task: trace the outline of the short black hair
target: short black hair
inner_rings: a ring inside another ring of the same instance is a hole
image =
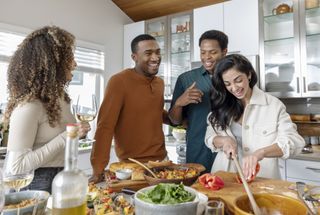
[[[151,40],[157,40],[154,37],[148,34],[142,34],[137,36],[132,40],[131,45],[131,49],[132,53],[136,53],[138,44],[140,41]]]
[[[216,30],[211,30],[204,32],[199,39],[199,46],[200,46],[202,41],[206,39],[211,40],[217,40],[220,46],[221,50],[223,50],[227,48],[228,44],[228,36],[224,33],[220,31]]]

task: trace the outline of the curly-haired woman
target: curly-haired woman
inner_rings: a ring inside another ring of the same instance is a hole
[[[30,149],[28,153],[22,153],[16,157],[13,167],[16,173],[28,170],[35,169],[35,174],[33,182],[26,188],[30,189],[34,189],[51,191],[51,184],[54,177],[57,173],[63,169],[64,161],[64,150],[66,138],[66,133],[65,128],[67,123],[74,123],[75,119],[70,110],[70,98],[65,90],[72,78],[72,71],[76,68],[76,63],[74,59],[75,37],[67,31],[55,26],[47,26],[30,33],[19,46],[11,60],[8,69],[8,83],[9,99],[5,115],[5,121],[9,126],[10,129],[8,143],[8,150],[11,151],[21,152]],[[84,136],[90,129],[89,124],[85,123],[80,125],[80,136]]]
[[[209,123],[207,129],[205,141],[207,146],[213,151],[218,152],[216,159],[212,167],[212,171],[223,170],[227,170],[229,153],[234,157],[238,156],[242,162],[243,171],[246,178],[250,179],[255,173],[256,166],[259,161],[261,168],[258,176],[273,178],[280,178],[280,171],[278,165],[278,158],[286,159],[295,152],[296,149],[304,145],[304,139],[296,132],[296,126],[292,122],[283,103],[278,99],[262,91],[256,86],[257,80],[257,76],[250,62],[241,55],[236,54],[225,56],[217,65],[212,78],[213,87],[211,100],[212,104],[211,112],[208,117]]]

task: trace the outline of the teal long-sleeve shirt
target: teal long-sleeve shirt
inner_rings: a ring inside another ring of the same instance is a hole
[[[200,163],[206,167],[206,172],[210,172],[215,156],[206,146],[204,141],[207,125],[207,121],[206,123],[207,116],[211,110],[210,96],[210,92],[212,88],[211,78],[209,74],[204,67],[199,67],[201,68],[194,69],[184,73],[179,76],[176,83],[170,108],[172,108],[176,101],[193,82],[196,82],[196,87],[201,90],[204,94],[202,98],[202,102],[197,104],[190,104],[184,107],[182,112],[184,121],[186,118],[188,126],[186,137],[187,146],[187,150],[186,157],[187,163]]]

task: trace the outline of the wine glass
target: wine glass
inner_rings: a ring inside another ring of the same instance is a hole
[[[221,201],[217,200],[213,200],[208,202],[206,208],[205,215],[224,215],[224,203]]]
[[[4,163],[3,170],[3,180],[5,187],[12,189],[16,192],[19,192],[21,188],[23,188],[27,186],[32,182],[34,175],[34,170],[32,169],[24,169],[21,171],[17,170],[15,166],[16,160],[19,159],[23,158],[27,153],[31,152],[31,149],[27,149],[23,150],[13,151],[8,150],[6,156]]]
[[[77,101],[75,109],[75,114],[77,119],[82,122],[89,122],[94,120],[97,114],[97,104],[95,95],[91,95],[93,96],[89,97],[90,98],[83,96],[80,99],[80,94],[77,99]],[[90,139],[86,137],[83,139],[79,140],[80,145],[86,144],[91,145],[91,144],[96,141],[94,139]]]

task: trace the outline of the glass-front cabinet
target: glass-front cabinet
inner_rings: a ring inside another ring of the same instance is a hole
[[[285,98],[292,97],[320,97],[320,15],[319,0],[261,0],[260,3],[262,5],[260,13],[260,33],[261,81],[261,87],[266,91],[276,96]]]
[[[146,33],[147,33],[155,37],[158,42],[161,49],[162,61],[159,72],[159,77],[163,78],[165,82],[165,99],[169,101],[172,97],[172,95],[176,81],[179,75],[184,72],[190,70],[191,66],[191,51],[192,43],[191,45],[192,37],[191,25],[192,19],[192,12],[185,12],[187,13],[182,13],[150,20],[146,21]]]
[[[168,61],[167,56],[168,39],[167,30],[167,21],[166,17],[162,17],[162,18],[153,19],[149,21],[146,22],[146,33],[151,35],[156,38],[161,50],[161,55],[162,59],[160,67],[158,74],[158,76],[164,79],[167,75],[168,70],[166,65]]]

